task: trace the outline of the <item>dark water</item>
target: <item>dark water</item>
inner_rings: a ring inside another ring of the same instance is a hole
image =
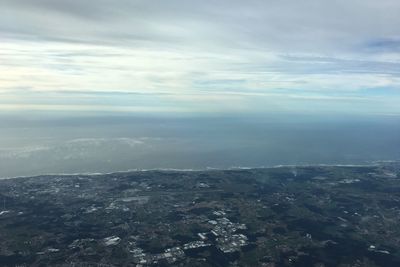
[[[166,168],[188,169],[219,168],[226,168],[238,166],[270,166],[282,164],[362,164],[377,160],[400,159],[400,118],[393,116],[324,116],[291,114],[246,116],[171,116],[112,114],[69,115],[63,114],[2,114],[0,118],[0,177],[54,173],[107,172],[135,169]]]

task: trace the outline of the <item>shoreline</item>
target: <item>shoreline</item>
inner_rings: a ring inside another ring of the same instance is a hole
[[[147,172],[155,172],[159,171],[170,172],[196,172],[219,171],[232,171],[262,169],[288,168],[305,167],[368,167],[377,166],[381,165],[385,163],[392,163],[399,162],[399,160],[378,160],[363,164],[282,164],[267,166],[234,166],[226,168],[218,168],[210,167],[195,169],[188,169],[166,168],[160,168],[142,169],[138,168],[126,170],[107,172],[102,173],[100,172],[90,172],[68,173],[48,173],[33,175],[27,175],[7,177],[0,177],[0,180],[4,180],[26,178],[32,178],[46,176],[80,176],[78,175],[87,176],[97,176],[117,174],[124,173]]]

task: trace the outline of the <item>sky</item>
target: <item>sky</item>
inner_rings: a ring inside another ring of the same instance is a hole
[[[0,112],[44,111],[49,112],[112,112],[201,114],[286,112],[400,115],[400,2],[396,0],[306,0],[302,1],[282,0],[255,1],[221,0],[190,1],[184,0],[153,1],[118,0],[0,0]]]

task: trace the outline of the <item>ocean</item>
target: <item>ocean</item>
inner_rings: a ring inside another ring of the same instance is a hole
[[[368,164],[375,161],[388,160],[398,160],[400,156],[400,118],[396,116],[356,116],[334,115],[286,114],[225,115],[217,114],[177,114],[173,115],[112,113],[114,114],[9,113],[0,115],[0,177],[30,176],[44,174],[69,173],[104,173],[137,169],[194,169],[246,167],[267,167],[279,165],[330,164]]]

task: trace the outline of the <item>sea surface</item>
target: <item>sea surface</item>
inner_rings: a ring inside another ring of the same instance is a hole
[[[198,115],[126,114],[71,114],[19,113],[0,115],[0,177],[28,176],[55,173],[104,173],[137,169],[194,169],[248,167],[266,167],[279,165],[330,164],[367,164],[375,161],[400,159],[400,118],[396,116],[356,116],[288,114],[241,115],[233,116],[213,115],[202,116]]]

